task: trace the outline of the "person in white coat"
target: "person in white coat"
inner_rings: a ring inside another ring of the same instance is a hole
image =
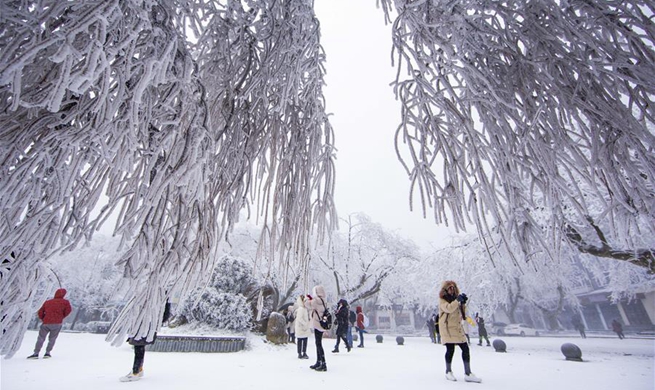
[[[314,330],[317,358],[316,363],[309,368],[319,371],[327,371],[327,367],[325,359],[325,355],[322,342],[323,333],[328,330],[319,325],[324,312],[327,308],[325,291],[323,286],[317,285],[312,290],[312,295],[308,294],[307,299],[305,303],[305,307],[308,311],[310,316],[310,327]]]
[[[309,358],[306,352],[308,339],[311,334],[310,319],[309,313],[305,306],[306,297],[304,295],[300,295],[297,299],[294,305],[294,315],[295,319],[294,323],[297,347],[298,357],[300,359],[307,359]]]

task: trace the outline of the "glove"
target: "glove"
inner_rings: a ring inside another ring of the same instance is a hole
[[[461,293],[457,298],[458,301],[462,304],[466,304],[466,303],[468,299],[467,295],[463,293]]]

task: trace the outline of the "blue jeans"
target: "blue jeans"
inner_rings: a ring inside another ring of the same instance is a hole
[[[365,331],[363,329],[357,328],[356,329],[359,335],[360,340],[359,343],[359,347],[363,347],[364,345],[364,335]]]

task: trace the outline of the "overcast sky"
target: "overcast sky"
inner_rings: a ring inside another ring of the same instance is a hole
[[[400,104],[395,100],[393,91],[389,84],[395,79],[395,71],[391,64],[391,27],[384,24],[384,12],[376,6],[376,0],[315,0],[315,10],[321,25],[321,42],[326,52],[327,85],[324,90],[328,112],[333,114],[330,120],[335,132],[337,152],[335,200],[341,219],[354,212],[364,212],[376,222],[424,246],[431,242],[445,245],[447,236],[455,230],[434,224],[433,218],[423,219],[419,203],[415,203],[414,213],[409,211],[409,181],[406,173],[396,157],[394,146],[394,133],[400,121]]]

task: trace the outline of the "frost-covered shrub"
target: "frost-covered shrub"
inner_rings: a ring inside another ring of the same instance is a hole
[[[250,266],[240,259],[230,256],[223,256],[216,265],[213,273],[210,285],[220,291],[236,293],[243,293],[252,282],[253,284],[252,270]]]
[[[191,292],[180,306],[179,314],[184,315],[189,321],[203,323],[221,329],[240,331],[249,329],[253,317],[252,308],[243,293],[253,281],[250,270],[247,264],[237,258],[225,256],[217,264],[212,275],[210,283],[205,287],[198,288]]]
[[[220,329],[226,329],[240,331],[248,329],[252,318],[252,314],[244,296],[239,294],[225,293],[212,288],[207,288],[200,290],[196,290],[196,294],[192,294],[184,303],[181,311],[188,319],[207,324]]]

